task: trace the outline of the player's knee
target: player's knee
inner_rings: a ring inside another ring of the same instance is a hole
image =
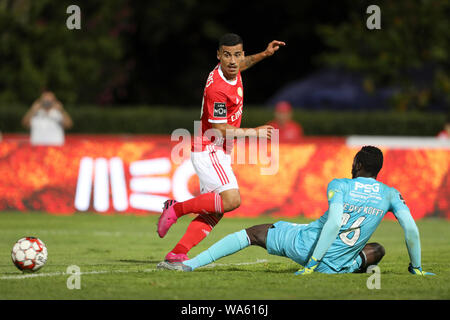
[[[233,201],[231,205],[233,208],[232,210],[236,209],[240,206],[241,202],[241,200],[240,196],[237,196],[237,197],[233,199]]]
[[[377,245],[376,249],[377,253],[378,256],[380,260],[384,257],[385,253],[385,248],[380,244],[376,243]]]
[[[241,203],[241,199],[239,193],[231,195],[222,198],[224,211],[225,212],[231,211],[238,208],[239,207]]]
[[[377,243],[371,243],[374,256],[376,263],[378,263],[384,257],[385,253],[385,249],[381,244]]]
[[[371,265],[376,265],[381,261],[385,254],[385,249],[381,244],[377,243],[368,243],[364,248],[362,252],[364,259],[363,267],[362,269],[364,273],[366,268]]]

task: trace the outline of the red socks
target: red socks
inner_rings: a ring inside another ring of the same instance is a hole
[[[219,194],[213,193],[206,193],[198,196],[192,199],[183,202],[179,202],[174,205],[174,209],[176,214],[178,218],[186,214],[191,213],[203,214],[216,213],[223,213],[223,207],[222,200]]]
[[[189,225],[185,234],[184,235],[171,252],[175,254],[179,254],[181,253],[186,254],[195,246],[204,239],[218,222],[220,220],[213,215],[203,214],[195,218]]]
[[[205,193],[207,194],[202,194],[194,198],[183,202],[179,202],[174,205],[175,212],[178,218],[189,213],[195,213],[199,214],[189,225],[185,234],[171,252],[177,254],[181,253],[186,254],[191,249],[204,239],[218,222],[220,219],[213,213],[223,213],[223,204],[220,195],[215,193]]]

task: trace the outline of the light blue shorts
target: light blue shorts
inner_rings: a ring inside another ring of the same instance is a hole
[[[307,224],[297,224],[284,221],[279,221],[274,223],[273,227],[269,228],[266,241],[266,247],[269,254],[281,256],[289,258],[299,264],[303,266],[306,264],[310,257],[320,234],[320,230],[306,229]],[[362,260],[359,254],[351,265],[337,270],[335,267],[329,265],[323,261],[317,267],[316,271],[324,273],[351,273],[356,271],[362,266]]]

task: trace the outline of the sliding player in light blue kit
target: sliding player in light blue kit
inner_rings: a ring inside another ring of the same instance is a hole
[[[377,147],[365,146],[355,156],[352,167],[352,179],[335,179],[330,182],[327,189],[329,208],[318,220],[306,225],[280,221],[273,224],[262,224],[228,235],[192,259],[182,262],[161,262],[157,268],[185,271],[191,271],[252,245],[257,245],[267,249],[268,254],[288,257],[303,266],[295,275],[307,275],[316,271],[324,273],[342,273],[365,272],[368,266],[379,264],[385,253],[384,247],[377,243],[367,243],[386,213],[392,211],[403,229],[410,260],[408,271],[416,275],[435,275],[431,273],[422,271],[420,239],[418,229],[404,200],[398,191],[376,180],[377,176],[383,165],[383,154]]]

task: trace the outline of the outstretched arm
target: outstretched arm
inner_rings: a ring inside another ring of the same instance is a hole
[[[209,94],[203,99],[202,114],[203,117],[203,108],[208,109],[208,121],[211,125],[213,130],[210,134],[214,134],[215,139],[221,139],[231,135],[232,138],[255,137],[271,139],[272,131],[274,130],[273,126],[265,125],[254,128],[239,128],[232,125],[228,124],[226,102],[228,98],[226,94],[221,91],[216,91]]]
[[[406,245],[410,259],[410,263],[408,269],[409,272],[416,275],[434,275],[433,273],[422,271],[421,264],[421,248],[419,231],[415,222],[411,214],[409,209],[398,191],[394,190],[392,197],[392,210],[395,216],[399,222],[404,232]]]
[[[329,209],[327,222],[325,223],[316,246],[313,252],[312,256],[319,261],[320,261],[328,250],[332,243],[336,240],[342,223],[343,207],[343,203],[331,203]]]
[[[342,187],[339,182],[335,179],[328,184],[327,193],[329,205],[327,221],[325,223],[320,234],[318,241],[311,257],[304,268],[301,269],[294,274],[299,275],[304,275],[312,273],[337,237],[342,224],[343,206],[343,194]]]
[[[405,236],[405,240],[408,252],[410,259],[410,263],[408,269],[409,272],[416,275],[435,275],[432,273],[423,271],[421,267],[421,248],[419,231],[415,222],[411,215],[409,210],[404,209],[394,213],[404,231]]]
[[[410,210],[401,210],[395,214],[404,232],[406,245],[410,259],[412,265],[419,267],[421,264],[421,253],[420,238],[418,229],[416,224],[409,211]]]
[[[222,137],[226,137],[230,135],[231,137],[236,138],[252,137],[266,138],[271,139],[273,127],[269,125],[265,125],[254,128],[238,128],[229,124],[225,123],[213,123],[212,128],[217,130],[221,133],[219,133]]]
[[[240,64],[240,71],[243,71],[251,67],[255,64],[268,57],[273,55],[280,47],[281,46],[285,46],[285,43],[281,41],[275,40],[273,40],[273,41],[269,43],[266,49],[262,52],[253,55],[247,56],[244,59]]]
[[[342,203],[332,203],[329,207],[328,214],[328,218],[322,229],[320,236],[312,255],[305,268],[301,269],[294,274],[298,275],[302,275],[312,273],[319,263],[334,241],[335,241],[342,223],[343,205]]]

